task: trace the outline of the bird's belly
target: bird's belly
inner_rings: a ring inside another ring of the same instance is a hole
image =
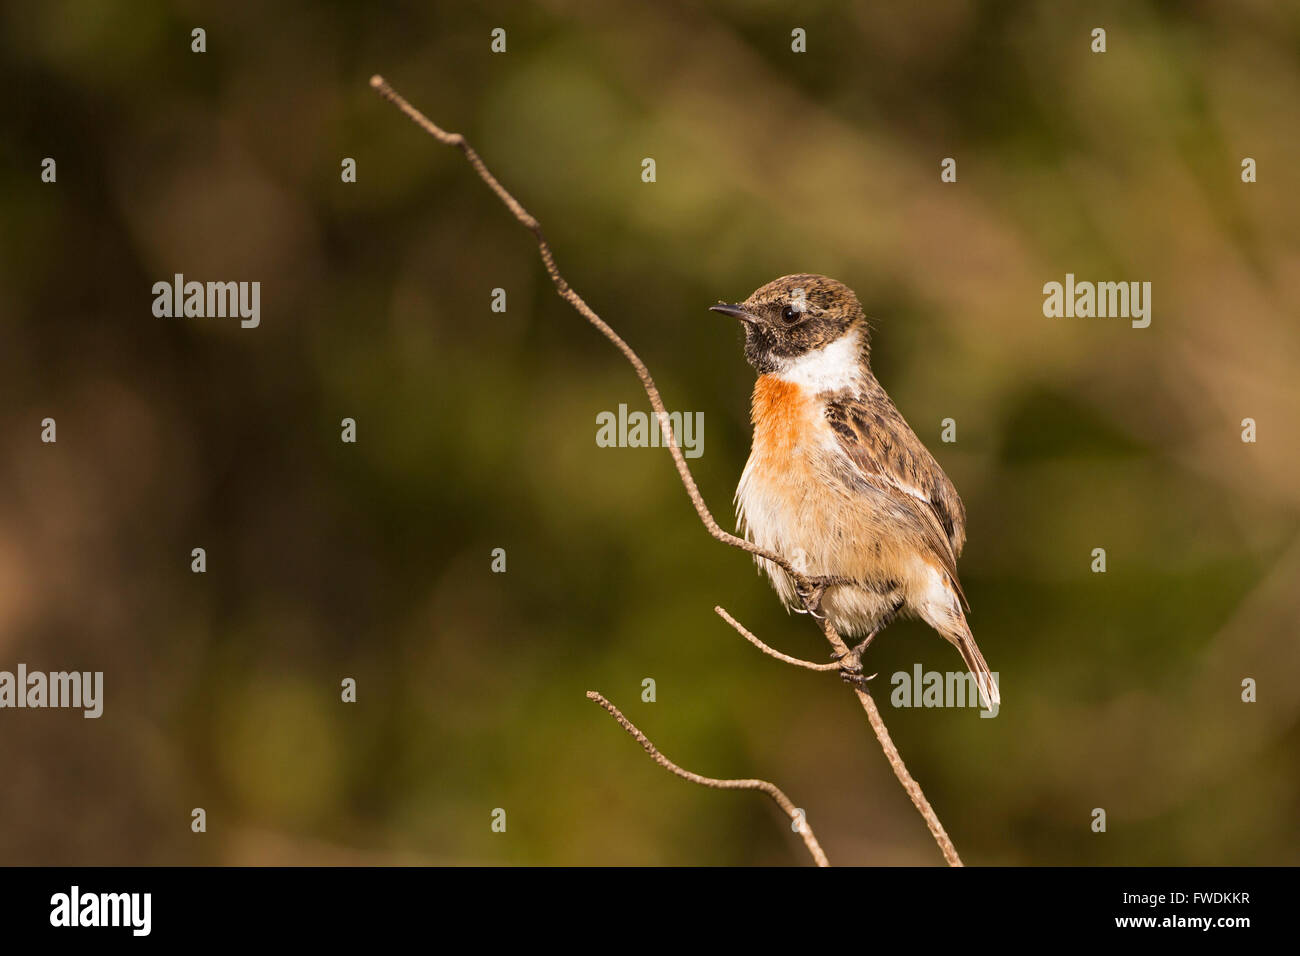
[[[896,529],[885,519],[886,505],[870,500],[873,492],[847,486],[839,475],[844,465],[835,458],[840,454],[835,436],[816,402],[800,392],[779,394],[779,404],[762,394],[762,380],[756,393],[754,446],[737,490],[736,501],[742,531],[753,542],[784,557],[796,570],[809,576],[849,577],[858,584],[830,588],[821,605],[836,627],[849,634],[867,631],[895,610],[905,585],[897,577],[914,563],[914,557],[898,538]],[[768,575],[779,596],[788,606],[801,607],[792,582],[784,570],[761,558],[757,562]]]
[[[780,467],[770,467],[752,455],[737,491],[738,513],[745,531],[754,543],[781,554],[799,570],[808,574],[829,573],[829,569],[837,564],[834,545],[844,535],[843,504],[829,488],[811,455],[797,449]]]
[[[759,379],[754,398],[754,444],[736,492],[737,513],[746,532],[755,543],[781,554],[801,571],[814,574],[823,562],[826,533],[834,523],[836,507],[829,494],[822,460],[834,439],[813,397],[797,386],[764,376]]]
[[[845,577],[860,583],[830,588],[823,598],[822,608],[837,628],[848,634],[864,633],[895,611],[902,593],[902,584],[886,565],[885,529],[875,528],[863,517],[861,505],[826,480],[818,478],[816,461],[800,461],[796,455],[785,469],[775,471],[747,469],[737,495],[743,530],[751,541],[784,557],[797,570],[809,576]],[[802,607],[790,577],[780,567],[760,558],[758,564],[766,572],[782,601],[794,608]]]

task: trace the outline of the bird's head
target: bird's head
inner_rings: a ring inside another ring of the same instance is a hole
[[[853,291],[840,282],[817,274],[798,274],[779,278],[759,288],[741,303],[713,305],[712,310],[739,319],[745,328],[745,359],[761,374],[781,374],[811,363],[799,360],[819,359],[827,354],[827,347],[840,343],[835,351],[844,352],[844,360],[866,362],[869,330],[862,307]]]

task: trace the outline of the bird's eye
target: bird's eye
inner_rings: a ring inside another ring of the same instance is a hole
[[[800,321],[803,317],[803,312],[790,305],[786,305],[781,312],[781,319],[787,325],[793,325]]]

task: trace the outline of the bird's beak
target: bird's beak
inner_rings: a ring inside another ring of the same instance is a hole
[[[733,304],[720,304],[722,303],[710,307],[710,310],[738,319],[745,322],[755,322],[758,320],[742,306]]]

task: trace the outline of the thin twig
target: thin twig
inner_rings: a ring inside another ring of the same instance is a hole
[[[926,823],[949,866],[964,866],[955,847],[920,786],[911,775],[895,746],[871,694],[865,687],[856,684],[854,689],[867,715],[868,720],[893,771]],[[772,648],[748,630],[720,606],[715,606],[714,611],[743,637],[765,654],[792,665],[816,671],[840,670],[841,666],[838,661],[827,664],[819,664],[792,657]],[[849,650],[836,631],[824,620],[822,626],[827,638],[839,654]]]
[[[662,433],[668,436],[668,446],[681,481],[701,521],[710,535],[717,540],[769,561],[786,571],[797,584],[807,584],[807,578],[781,556],[721,528],[706,505],[676,439],[666,408],[648,369],[638,355],[569,285],[560,273],[537,220],[501,185],[461,134],[447,132],[436,125],[395,91],[380,75],[371,77],[371,86],[435,139],[461,151],[479,176],[493,191],[519,222],[534,234],[545,269],[562,297],[623,354],[638,376],[660,423]],[[908,772],[869,693],[858,686],[856,692],[881,746],[897,777],[926,823],[949,865],[958,866],[962,863],[951,841],[920,787]],[[818,622],[835,651],[841,655],[847,652],[847,645],[827,620]]]
[[[778,651],[766,644],[742,625],[724,609],[719,606],[715,606],[714,611],[743,637],[765,654],[792,665],[815,671],[837,671],[841,669],[840,663],[836,661],[829,663],[815,663],[790,656]]]
[[[648,369],[635,351],[576,293],[559,272],[552,253],[538,222],[500,183],[461,134],[447,132],[436,125],[395,91],[380,75],[371,77],[370,85],[439,142],[459,149],[480,177],[493,191],[519,222],[534,234],[545,269],[562,297],[621,352],[634,369],[641,382],[660,423],[661,433],[667,436],[669,449],[681,480],[705,528],[714,539],[772,561],[800,582],[804,578],[784,558],[745,539],[725,531],[716,521],[703,499],[676,439],[666,407]]]
[[[896,747],[870,692],[862,685],[854,685],[853,689],[867,715],[868,720],[895,775],[923,818],[949,866],[960,867],[964,865],[952,841],[917,781],[912,777]],[[849,649],[833,626],[825,619],[818,622],[837,654],[846,654]]]
[[[669,759],[611,702],[596,691],[587,691],[587,698],[597,703],[609,713],[629,735],[635,739],[655,762],[674,774],[693,783],[713,789],[736,790],[757,790],[766,793],[792,821],[795,831],[799,833],[815,863],[821,867],[829,867],[829,862],[802,810],[796,807],[782,790],[768,781],[756,779],[722,779],[706,777],[684,769]]]

